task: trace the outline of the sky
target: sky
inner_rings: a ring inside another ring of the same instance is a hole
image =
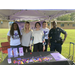
[[[1,10],[75,10],[75,9],[0,9]]]

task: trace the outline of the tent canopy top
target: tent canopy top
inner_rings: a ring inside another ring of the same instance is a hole
[[[59,9],[61,10],[55,9],[6,9],[8,10],[4,9],[2,10],[0,10],[0,19],[3,20],[49,20],[50,17],[50,20],[65,14],[67,14],[75,12],[75,10],[71,10],[65,9],[67,10]]]

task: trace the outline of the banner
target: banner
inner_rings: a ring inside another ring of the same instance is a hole
[[[25,22],[16,22],[18,25],[19,26],[20,30],[24,28]]]
[[[20,30],[24,28],[25,22],[16,22],[18,25],[20,29]],[[37,21],[36,22],[30,22],[30,27],[33,31],[35,28],[35,24]],[[41,26],[42,29],[42,23],[43,21],[38,21],[39,22],[40,22]]]

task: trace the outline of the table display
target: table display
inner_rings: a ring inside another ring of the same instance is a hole
[[[2,61],[1,65],[71,65],[74,63],[72,61],[68,59],[63,56],[58,52],[31,52],[33,53],[29,52],[27,53],[23,56],[20,56],[20,55],[17,57],[8,58],[8,55],[3,62]]]

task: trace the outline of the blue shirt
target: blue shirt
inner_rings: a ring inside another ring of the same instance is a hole
[[[48,37],[53,41],[58,40],[61,38],[60,35],[61,33],[66,34],[66,33],[67,32],[62,29],[58,27],[55,29],[52,28],[49,32],[49,33]]]

